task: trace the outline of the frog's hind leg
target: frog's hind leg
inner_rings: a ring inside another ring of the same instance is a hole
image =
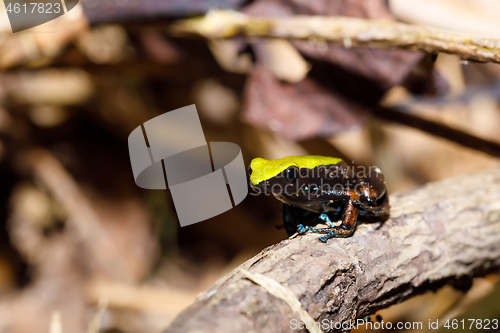
[[[390,215],[390,207],[387,192],[383,197],[379,199],[376,206],[373,207],[367,206],[361,203],[355,203],[355,206],[359,208],[360,214],[360,218],[365,222],[384,221],[388,219]]]
[[[296,233],[299,221],[303,224],[309,224],[316,220],[318,214],[310,211],[305,210],[301,208],[293,206],[283,203],[283,225],[288,235],[291,236]]]
[[[352,200],[349,200],[346,204],[342,224],[338,226],[334,226],[334,225],[326,214],[323,214],[319,217],[326,222],[329,228],[315,229],[310,228],[308,229],[303,227],[304,232],[309,230],[312,232],[320,233],[324,233],[327,235],[317,238],[322,242],[326,243],[328,239],[333,238],[347,237],[351,235],[354,231],[356,227],[359,211],[353,204]],[[300,228],[301,226],[299,224],[299,232],[301,232]]]

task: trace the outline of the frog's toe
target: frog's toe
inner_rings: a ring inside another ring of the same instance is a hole
[[[323,237],[319,237],[318,240],[324,243],[326,243],[328,239],[327,238],[322,236]]]
[[[338,236],[337,232],[331,231],[329,233],[324,236],[318,238],[321,242],[326,243],[328,239],[333,238],[339,237]]]
[[[306,233],[304,232],[308,231],[309,228],[305,227],[301,224],[300,223],[297,227],[297,231],[300,233]]]

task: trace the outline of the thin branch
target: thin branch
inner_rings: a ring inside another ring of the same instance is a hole
[[[500,143],[487,140],[447,126],[438,122],[417,116],[399,108],[394,108],[378,107],[378,108],[371,109],[375,116],[384,120],[401,124],[421,130],[425,132],[451,141],[466,147],[480,151],[496,157],[500,157]]]
[[[442,30],[430,27],[406,24],[392,21],[363,19],[346,17],[307,16],[297,16],[281,18],[269,18],[248,16],[234,11],[213,11],[202,17],[178,21],[169,27],[169,32],[177,34],[187,34],[209,38],[229,38],[237,36],[283,38],[321,41],[344,45],[346,47],[360,47],[395,48],[421,50],[432,53],[444,52],[457,55],[463,59],[481,62],[493,62],[500,63],[500,40]]]
[[[49,151],[40,148],[29,152],[26,159],[27,163],[30,167],[34,176],[44,187],[48,189],[53,196],[65,211],[67,218],[69,230],[74,233],[76,239],[82,242],[87,249],[92,257],[91,261],[99,271],[113,277],[123,277],[130,270],[125,259],[121,256],[119,251],[109,232],[104,228],[100,219],[90,203],[87,199],[74,179],[59,161]]]
[[[500,169],[447,180],[391,195],[391,218],[383,224],[361,224],[351,238],[329,240],[326,244],[319,242],[317,234],[308,234],[285,240],[264,250],[219,281],[207,291],[199,295],[194,303],[180,314],[164,332],[289,332],[293,323],[299,323],[303,317],[286,302],[259,282],[248,281],[249,273],[276,281],[300,302],[301,307],[317,322],[327,322],[329,327],[320,327],[325,332],[338,331],[335,325],[352,322],[376,311],[428,290],[434,290],[449,282],[458,287],[470,286],[472,277],[482,275],[500,267]]]

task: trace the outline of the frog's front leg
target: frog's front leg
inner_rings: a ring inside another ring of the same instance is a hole
[[[354,231],[356,227],[359,210],[353,205],[353,201],[354,200],[350,199],[346,204],[342,224],[338,226],[334,226],[334,225],[326,214],[321,214],[320,219],[326,222],[329,228],[316,229],[309,227],[304,227],[303,225],[299,225],[298,228],[299,233],[303,233],[307,231],[318,233],[323,233],[327,235],[317,238],[323,242],[327,242],[328,239],[333,238],[347,237],[351,235]]]
[[[320,241],[325,242],[329,239],[332,238],[348,237],[353,233],[356,227],[358,215],[359,215],[359,211],[353,204],[353,200],[350,198],[346,205],[343,218],[342,224],[336,227],[332,227],[329,233],[324,236],[318,238]]]

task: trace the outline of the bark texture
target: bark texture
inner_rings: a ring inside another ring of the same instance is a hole
[[[334,323],[354,320],[428,290],[434,290],[447,283],[454,283],[459,286],[473,277],[485,274],[500,267],[500,169],[446,180],[391,195],[391,218],[384,223],[362,224],[351,238],[329,240],[326,245],[318,241],[319,234],[307,234],[285,240],[266,249],[220,280],[207,291],[199,295],[196,301],[179,315],[164,332],[291,332],[290,321],[309,317],[317,321],[327,319]],[[302,312],[294,306],[296,300],[300,301]],[[295,300],[286,299],[294,295]]]
[[[252,37],[267,37],[306,40],[316,43],[328,42],[342,45],[347,48],[356,47],[394,48],[420,50],[432,53],[444,52],[457,55],[463,59],[482,62],[493,62],[500,63],[500,40],[496,39],[458,33],[425,26],[413,25],[384,20],[375,20],[347,17],[299,16],[280,18],[269,18],[248,16],[234,11],[214,11],[203,17],[181,21],[171,27],[170,32],[184,33],[202,36],[206,38],[228,38],[240,35]]]

